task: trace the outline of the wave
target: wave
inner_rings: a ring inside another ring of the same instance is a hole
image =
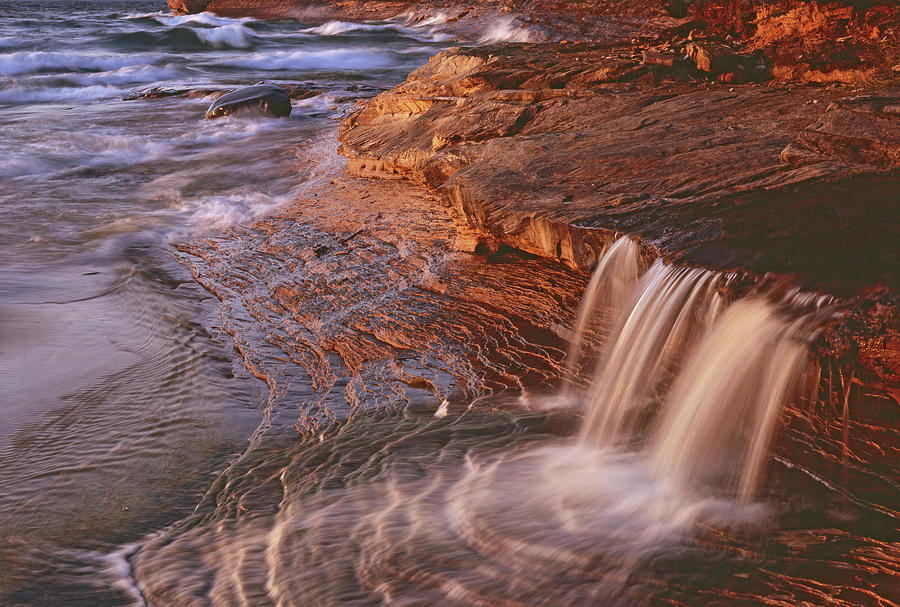
[[[156,83],[177,78],[183,73],[176,64],[171,63],[161,66],[140,65],[128,66],[112,71],[90,73],[64,76],[61,80],[82,86],[88,86],[98,84],[114,85],[119,84],[125,84]]]
[[[515,17],[508,16],[497,19],[495,23],[488,28],[479,41],[481,44],[488,44],[502,42],[519,42],[523,43],[532,41],[532,34],[525,25],[516,22]]]
[[[185,234],[208,232],[212,230],[220,230],[234,225],[256,221],[286,206],[294,200],[293,195],[272,196],[261,191],[246,188],[223,194],[182,198],[172,205],[172,210],[185,217],[185,226],[170,233],[171,238],[177,240],[183,238]]]
[[[131,86],[147,83],[156,83],[177,78],[182,74],[175,64],[169,64],[160,67],[143,65],[123,67],[117,70],[102,72],[59,74],[43,76],[33,76],[5,87],[0,87],[0,104],[9,105],[16,105],[32,103],[55,103],[86,102],[114,98],[122,95],[124,90],[120,86]]]
[[[234,66],[265,70],[297,69],[302,70],[344,70],[373,69],[389,67],[394,63],[390,57],[373,49],[361,49],[351,50],[336,49],[317,51],[283,51],[264,55],[260,54],[234,60],[228,63]]]
[[[415,27],[425,27],[437,25],[443,25],[449,22],[449,18],[444,12],[439,12],[434,15],[417,22],[411,23],[412,16],[407,17],[406,24]]]
[[[198,122],[194,128],[176,135],[144,136],[129,135],[115,128],[84,132],[54,132],[39,141],[31,141],[27,144],[0,148],[0,156],[5,159],[0,165],[0,177],[45,178],[75,175],[87,170],[123,169],[164,159],[177,158],[185,160],[206,154],[222,145],[237,141],[249,139],[268,132],[284,130],[283,122],[260,117],[237,118],[228,117],[213,121],[201,121],[202,109],[198,109]],[[120,97],[123,90],[113,87],[86,87],[60,91],[56,89],[19,92],[16,103],[33,102],[45,102],[82,101],[76,95],[83,94],[86,98]],[[205,102],[197,100],[198,107],[205,107]],[[4,95],[8,91],[0,91],[0,104]],[[73,97],[66,99],[65,92],[70,93]]]
[[[232,24],[219,27],[204,29],[203,28],[192,30],[200,40],[209,45],[218,48],[246,48],[252,46],[255,39],[254,34],[242,24]]]
[[[214,27],[225,26],[236,24],[242,24],[256,21],[251,17],[233,18],[221,17],[212,13],[206,12],[188,15],[172,15],[158,14],[150,15],[160,23],[171,27],[186,24],[197,24]]]
[[[110,44],[121,50],[156,50],[163,49],[179,51],[202,50],[206,48],[228,48],[243,49],[253,46],[257,39],[253,32],[242,24],[232,24],[220,27],[186,27],[178,26],[162,31],[139,31],[116,34],[108,39]]]
[[[120,18],[127,20],[137,20],[150,18],[152,19],[156,19],[160,17],[166,17],[171,16],[171,13],[166,12],[162,11],[155,11],[157,12],[141,13],[130,13],[123,16]]]
[[[318,26],[301,30],[300,33],[307,34],[314,34],[324,36],[337,36],[353,32],[388,32],[415,39],[436,42],[449,39],[451,36],[440,31],[437,26],[445,24],[449,19],[441,13],[417,23],[410,23],[408,19],[395,19],[385,23],[375,23],[336,21],[330,21]]]
[[[109,71],[129,66],[144,65],[148,63],[148,57],[139,55],[125,56],[114,56],[95,54],[78,54],[58,52],[31,51],[21,51],[0,55],[0,75],[11,76],[33,73],[60,71]]]
[[[49,163],[42,159],[29,156],[15,156],[11,157],[7,156],[2,164],[0,164],[0,178],[10,178],[21,177],[31,175],[43,175],[53,171],[54,167]]]
[[[12,157],[10,163],[15,169],[5,172],[6,177],[54,177],[77,174],[85,170],[106,169],[118,169],[162,159],[171,153],[172,147],[168,142],[149,138],[124,135],[113,131],[99,131],[88,133],[74,133],[63,135],[30,145]]]
[[[379,24],[355,22],[335,21],[330,21],[318,26],[302,30],[301,33],[310,33],[328,36],[338,35],[353,31],[379,31],[395,29],[395,26],[388,24]]]

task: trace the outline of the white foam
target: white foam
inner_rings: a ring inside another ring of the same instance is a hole
[[[236,18],[238,19],[223,17],[207,12],[188,15],[178,15],[156,14],[147,15],[154,17],[162,24],[172,27],[188,23],[198,24],[216,27],[221,26],[226,26],[234,24],[242,24],[254,21],[256,20],[250,17]]]
[[[116,70],[92,73],[75,74],[66,76],[65,80],[84,86],[99,84],[113,85],[119,84],[154,83],[177,78],[181,73],[176,64],[170,63],[163,66],[139,65],[127,66]]]
[[[286,51],[263,54],[256,54],[234,60],[231,65],[263,70],[298,69],[302,70],[313,69],[349,70],[388,67],[392,63],[388,56],[372,49],[364,49],[350,50],[336,49],[317,51]]]
[[[167,142],[147,138],[124,135],[113,131],[102,131],[69,133],[65,135],[58,133],[43,140],[18,149],[13,153],[2,149],[6,159],[1,174],[10,177],[42,177],[87,169],[100,169],[121,168],[161,159],[170,152],[172,145]],[[72,89],[78,91],[85,89]]]
[[[414,24],[411,24],[415,27],[425,27],[437,25],[441,25],[445,24],[449,21],[449,17],[443,12],[437,12],[434,16],[424,19],[424,20]]]
[[[498,19],[489,27],[479,41],[480,43],[485,44],[504,42],[530,42],[532,39],[532,34],[524,25],[517,23],[515,18],[510,16],[506,16]]]
[[[203,196],[187,197],[175,196],[171,203],[171,210],[185,216],[183,226],[170,234],[170,239],[177,240],[187,234],[203,233],[213,230],[221,230],[233,225],[254,222],[289,204],[293,199],[291,195],[271,196],[263,192],[247,189],[240,189],[230,193]]]
[[[381,24],[376,24],[356,22],[330,21],[318,26],[302,30],[301,33],[310,33],[327,36],[339,35],[351,31],[370,31],[385,30],[392,26]]]
[[[356,31],[392,31],[406,36],[425,41],[441,41],[451,37],[441,32],[437,26],[446,23],[448,19],[443,13],[439,14],[418,23],[411,23],[398,18],[386,23],[377,23],[330,21],[318,26],[301,30],[300,33],[307,34],[314,34],[324,36],[334,36]]]
[[[122,19],[131,20],[141,19],[146,18],[155,18],[167,16],[171,14],[163,11],[155,11],[157,12],[143,13],[130,13],[123,16]]]
[[[720,527],[752,525],[765,519],[767,512],[761,505],[745,506],[731,500],[684,494],[657,480],[639,457],[610,450],[594,449],[569,443],[502,455],[498,460],[478,462],[450,489],[446,511],[453,529],[493,559],[519,573],[551,576],[556,569],[587,567],[611,568],[626,574],[643,561],[660,554],[669,554],[692,536],[699,524]],[[511,540],[497,543],[483,541],[482,531],[486,526],[497,537]]]
[[[305,114],[313,114],[333,110],[337,108],[340,102],[338,101],[339,97],[337,95],[329,93],[324,93],[295,102],[293,106],[295,110],[299,110]]]
[[[39,174],[45,174],[53,170],[52,165],[42,159],[31,156],[6,156],[4,162],[0,163],[0,177],[8,178]]]
[[[77,549],[60,551],[62,554],[76,561],[85,563],[89,572],[99,574],[98,578],[91,581],[99,588],[111,587],[125,594],[129,600],[128,604],[134,607],[146,607],[147,604],[133,576],[129,559],[140,547],[141,543],[125,544],[110,554],[92,550],[81,550]]]

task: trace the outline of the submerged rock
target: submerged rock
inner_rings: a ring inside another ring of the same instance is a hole
[[[258,112],[265,115],[276,117],[287,117],[291,112],[291,106],[290,97],[285,90],[277,86],[269,84],[261,84],[242,88],[222,96],[208,107],[205,117],[209,119],[232,114],[239,110],[249,110]]]

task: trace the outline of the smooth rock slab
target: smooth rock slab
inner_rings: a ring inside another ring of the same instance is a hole
[[[276,117],[285,117],[291,114],[291,104],[289,94],[283,89],[277,86],[269,84],[261,84],[242,88],[224,95],[211,104],[204,116],[209,119],[233,114],[237,111],[255,111],[264,115]]]

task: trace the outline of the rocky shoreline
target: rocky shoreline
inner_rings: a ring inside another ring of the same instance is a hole
[[[405,12],[411,21],[441,16],[462,39],[483,37],[485,15],[508,15],[533,43],[512,42],[453,49],[437,56],[394,89],[365,102],[341,125],[339,139],[351,176],[411,180],[435,197],[455,221],[457,250],[491,254],[509,248],[561,262],[582,273],[588,271],[618,233],[638,237],[648,251],[678,262],[794,284],[840,296],[849,312],[823,335],[817,349],[853,384],[900,402],[900,256],[897,244],[898,192],[900,188],[900,61],[900,9],[890,3],[798,2],[744,3],[747,10],[721,14],[710,1],[683,7],[650,2],[613,2],[600,13],[576,2],[554,11],[550,4],[489,2],[469,4],[347,1],[322,5],[293,1],[213,0],[202,8],[226,15],[287,16],[312,19],[381,19]]]

